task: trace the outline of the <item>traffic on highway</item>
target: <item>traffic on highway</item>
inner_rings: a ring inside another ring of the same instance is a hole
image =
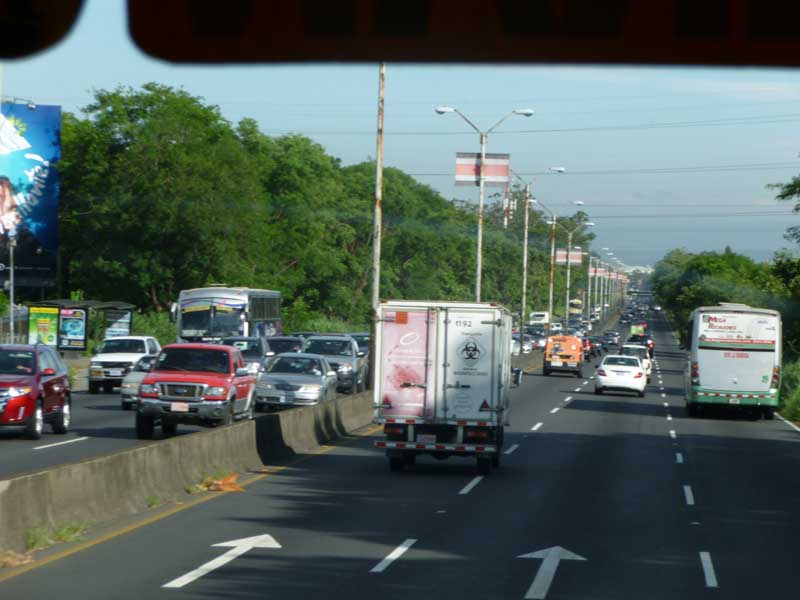
[[[800,11],[762,2],[450,2],[237,2],[64,0],[7,4],[0,44],[0,598],[78,600],[203,598],[408,598],[557,600],[796,599],[800,517],[800,182],[797,153],[800,94]]]

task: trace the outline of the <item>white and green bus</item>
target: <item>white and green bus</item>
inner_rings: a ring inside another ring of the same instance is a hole
[[[697,308],[692,314],[688,328],[690,351],[685,380],[685,394],[687,410],[692,417],[698,415],[706,405],[730,405],[740,407],[748,411],[752,417],[772,419],[779,402],[782,338],[781,316],[778,311],[751,307],[744,304],[721,303],[717,306]]]

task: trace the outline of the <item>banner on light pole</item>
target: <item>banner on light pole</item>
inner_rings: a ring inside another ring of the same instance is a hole
[[[489,186],[506,186],[510,179],[510,154],[487,153],[485,158],[484,175],[484,185]],[[456,185],[479,186],[480,182],[480,153],[456,153]]]
[[[573,250],[569,252],[569,263],[573,265],[578,265],[582,263],[583,258],[583,254],[581,250]],[[567,255],[567,249],[557,249],[555,259],[556,264],[561,265],[566,265],[568,260]]]

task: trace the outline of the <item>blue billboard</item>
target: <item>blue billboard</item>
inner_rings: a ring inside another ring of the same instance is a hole
[[[8,279],[8,254],[9,238],[16,235],[15,266],[15,283],[22,287],[51,287],[55,285],[56,271],[56,253],[58,248],[59,162],[61,154],[60,132],[61,128],[61,107],[53,105],[35,105],[31,103],[2,103],[0,113],[0,242],[2,243],[0,281]]]

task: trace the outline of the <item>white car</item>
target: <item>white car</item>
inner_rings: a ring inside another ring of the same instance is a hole
[[[157,340],[150,336],[120,336],[105,339],[95,351],[95,355],[91,359],[89,370],[89,392],[93,394],[99,393],[101,386],[106,393],[112,393],[114,387],[120,386],[123,379],[134,367],[141,358],[148,355],[155,355],[159,353],[161,348]]]
[[[607,390],[616,390],[633,391],[637,393],[639,397],[644,397],[647,383],[643,365],[639,357],[627,355],[607,355],[597,367],[595,379],[595,394],[601,394]]]
[[[563,327],[561,323],[559,322],[553,322],[551,325],[551,329],[550,333],[553,334],[557,334],[562,332],[563,331]]]
[[[619,355],[632,356],[639,358],[645,370],[647,379],[647,383],[650,383],[652,371],[652,360],[650,359],[649,350],[646,346],[635,344],[624,344],[619,351]]]

